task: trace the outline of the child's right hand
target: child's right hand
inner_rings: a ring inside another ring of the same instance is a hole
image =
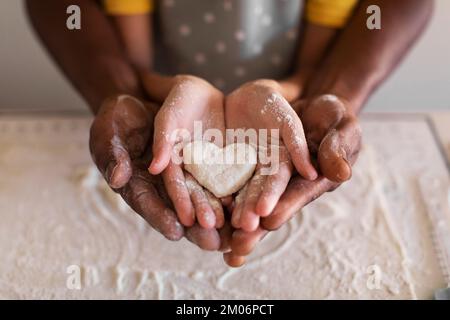
[[[183,170],[181,165],[175,163],[171,160],[175,145],[186,138],[179,135],[180,131],[189,132],[193,138],[194,121],[202,122],[203,131],[210,128],[219,129],[224,136],[225,128],[223,107],[224,103],[223,94],[205,80],[192,76],[182,75],[171,78],[161,77],[153,75],[144,75],[143,82],[148,94],[153,98],[164,100],[162,106],[155,118],[154,127],[153,159],[149,167],[149,172],[155,175],[161,173],[169,196],[173,203],[181,223],[186,226],[192,226],[197,220],[203,228],[220,228],[223,224],[224,219],[222,206],[216,204],[221,202],[197,184],[195,180]]]

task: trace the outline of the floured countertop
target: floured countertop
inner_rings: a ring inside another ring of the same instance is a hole
[[[204,252],[185,240],[170,242],[153,230],[108,188],[93,166],[88,151],[89,118],[39,117],[32,119],[24,117],[2,117],[0,124],[0,298],[141,298],[146,299],[169,298],[206,299],[225,298],[309,298],[370,299],[431,298],[434,290],[445,286],[444,278],[439,268],[431,237],[431,224],[427,210],[438,208],[435,213],[443,227],[450,227],[448,170],[428,124],[423,117],[365,117],[362,122],[364,143],[352,180],[333,192],[326,194],[307,207],[284,227],[265,238],[244,268],[234,269],[226,267],[219,253]],[[71,286],[73,273],[79,266],[81,273],[81,289]]]
[[[430,113],[430,118],[433,123],[433,127],[435,128],[436,134],[441,142],[441,145],[444,150],[444,153],[446,153],[448,161],[450,162],[450,112],[436,112]]]

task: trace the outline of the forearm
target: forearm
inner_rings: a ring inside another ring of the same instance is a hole
[[[323,60],[326,52],[335,38],[338,29],[313,24],[309,22],[305,22],[304,27],[304,31],[301,37],[300,45],[298,51],[293,74],[289,77],[279,82],[282,88],[283,95],[290,101],[297,100],[301,95],[305,85]]]
[[[116,15],[111,17],[122,42],[128,57],[131,62],[137,69],[145,71],[151,71],[153,64],[153,42],[152,21],[153,19],[151,15],[147,13],[142,14],[126,15]]]
[[[311,97],[323,94],[334,94],[346,100],[352,112],[357,113],[367,99],[384,79],[391,73],[424,29],[431,15],[433,0],[371,0],[369,1],[362,1],[349,23],[339,36],[329,54],[320,68],[309,81],[306,96]],[[374,3],[381,8],[381,30],[369,30],[366,26],[367,13],[366,8]]]
[[[94,113],[96,113],[101,103],[105,98],[114,94],[122,93],[140,96],[141,92],[139,79],[126,54],[121,46],[119,38],[107,17],[94,0],[80,0],[75,2],[81,9],[82,25],[80,30],[67,30],[66,25],[66,8],[74,2],[69,0],[27,0],[27,8],[31,22],[47,48],[65,74],[85,99]]]

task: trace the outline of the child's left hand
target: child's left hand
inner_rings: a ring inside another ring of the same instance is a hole
[[[168,194],[175,208],[181,223],[185,226],[192,226],[197,221],[204,229],[221,228],[224,222],[223,210],[218,199],[198,185],[196,181],[184,171],[181,164],[172,161],[174,146],[185,139],[182,133],[188,134],[193,139],[195,121],[203,125],[203,130],[211,128],[218,129],[222,135],[225,129],[223,109],[223,94],[203,79],[188,75],[180,75],[172,78],[151,74],[143,75],[143,80],[146,91],[154,99],[162,101],[162,106],[155,117],[154,126],[153,149],[153,159],[149,168],[151,174],[161,174]]]

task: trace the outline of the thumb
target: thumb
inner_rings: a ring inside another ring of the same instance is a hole
[[[190,140],[190,134],[183,122],[190,118],[188,114],[187,116],[181,111],[186,109],[191,110],[193,108],[185,108],[185,100],[189,103],[193,103],[188,94],[189,90],[185,90],[185,86],[180,83],[180,85],[173,88],[165,100],[161,108],[156,115],[154,123],[154,128],[153,145],[152,149],[153,153],[153,159],[148,169],[150,173],[154,175],[159,174],[167,167],[170,161],[175,144],[181,140]]]
[[[110,187],[114,189],[120,188],[127,184],[132,174],[132,170],[131,161],[129,154],[118,137],[114,137],[111,146],[111,152],[108,154],[107,159],[108,163],[105,171],[104,176]]]
[[[350,161],[353,157],[353,155],[359,151],[361,142],[361,130],[356,120],[351,117],[347,117],[335,128],[330,130],[320,144],[318,152],[318,161],[321,171],[325,177],[332,181],[340,183],[348,180],[351,178],[352,172]]]
[[[147,142],[148,136],[149,115],[148,110],[139,100],[130,96],[122,95],[109,98],[103,103],[91,127],[90,132],[89,144],[92,157],[97,166],[110,186],[115,189],[123,187],[130,179],[132,172],[131,158],[139,155]]]
[[[174,146],[177,141],[177,132],[175,126],[175,118],[173,120],[170,112],[166,113],[161,111],[156,115],[154,126],[155,126],[152,151],[153,151],[153,158],[150,165],[148,169],[151,174],[156,175],[161,173],[168,165],[171,159],[172,153],[174,149]]]

